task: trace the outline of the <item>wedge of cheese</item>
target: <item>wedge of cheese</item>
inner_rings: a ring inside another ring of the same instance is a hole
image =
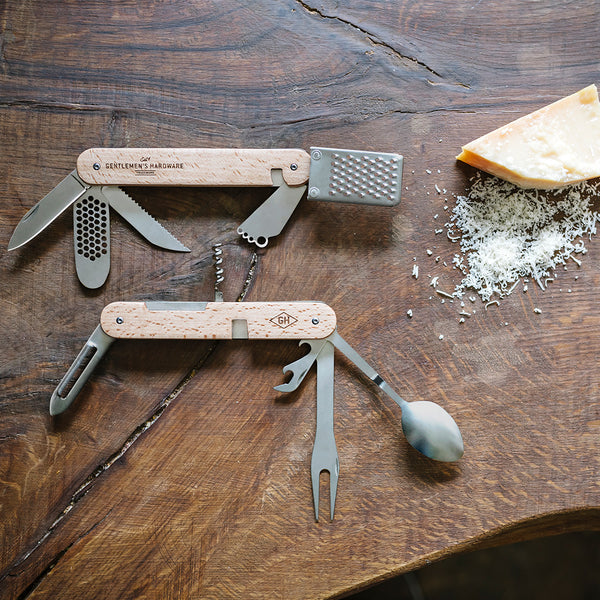
[[[600,176],[600,106],[596,85],[591,85],[571,95],[520,118],[465,145],[457,159],[524,188],[537,188],[548,189],[560,187]]]

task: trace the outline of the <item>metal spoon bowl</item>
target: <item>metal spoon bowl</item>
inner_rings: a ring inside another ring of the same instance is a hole
[[[459,460],[464,453],[464,446],[461,433],[453,418],[439,405],[429,401],[422,401],[410,402],[403,401],[402,408],[402,427],[406,438],[410,445],[428,457],[438,461],[451,462]]]
[[[402,408],[402,428],[408,442],[417,450],[432,459],[447,462],[455,461],[461,458],[464,452],[463,440],[459,429],[456,423],[449,413],[440,406],[430,401],[423,401],[407,402],[396,393],[384,380],[339,334],[336,330],[327,338],[342,352],[366,375]]]

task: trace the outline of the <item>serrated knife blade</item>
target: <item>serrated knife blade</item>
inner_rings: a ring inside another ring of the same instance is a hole
[[[77,174],[75,169],[68,175],[60,183],[25,214],[15,229],[8,244],[8,250],[17,249],[34,238],[49,225],[70,206],[80,198],[91,186],[83,182]]]
[[[109,205],[147,240],[156,246],[173,251],[184,252],[191,251],[169,232],[127,194],[117,186],[103,186],[101,190]]]

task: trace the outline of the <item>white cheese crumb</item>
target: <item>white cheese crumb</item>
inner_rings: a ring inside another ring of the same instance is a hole
[[[536,307],[536,308],[533,309],[534,313],[539,314],[541,314],[541,309]]]
[[[410,318],[412,318],[413,314],[412,308],[411,310],[410,308],[407,312],[407,316]]]
[[[465,276],[453,295],[461,297],[467,289],[473,289],[485,303],[493,296],[503,298],[514,290],[514,283],[524,277],[523,292],[527,291],[526,278],[530,278],[544,288],[544,280],[551,281],[551,273],[570,258],[579,266],[581,261],[573,257],[574,253],[583,255],[587,252],[582,237],[596,234],[596,224],[600,219],[600,213],[594,211],[591,202],[597,195],[599,184],[586,182],[557,190],[526,190],[496,178],[480,175],[474,178],[467,196],[458,196],[448,227],[449,240],[459,235],[461,253],[454,256],[453,263]]]
[[[430,282],[430,286],[434,287],[435,288],[437,287],[439,279],[439,276],[435,276],[437,277],[433,277]]]
[[[451,299],[453,299],[453,296],[450,294],[440,289],[436,289],[436,293],[437,293],[441,296]]]
[[[439,335],[439,340],[443,340],[444,339],[444,335],[442,334]]]
[[[419,272],[419,268],[418,265],[414,264],[412,270],[412,276],[416,279],[418,279]]]

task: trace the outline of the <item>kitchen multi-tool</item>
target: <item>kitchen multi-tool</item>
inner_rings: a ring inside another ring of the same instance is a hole
[[[336,329],[323,339],[306,339],[301,341],[299,345],[308,344],[310,348],[308,354],[284,367],[282,372],[292,374],[289,382],[276,386],[276,391],[289,392],[296,390],[314,363],[317,362],[317,428],[311,465],[311,474],[315,514],[317,521],[319,514],[319,481],[321,472],[328,471],[330,476],[330,514],[333,519],[339,469],[339,463],[333,430],[333,384],[334,376],[333,359],[334,347],[338,349],[395,402],[402,408],[401,424],[404,434],[409,444],[426,456],[437,461],[452,462],[459,460],[464,452],[463,440],[459,429],[454,420],[441,406],[430,401],[422,401],[408,402],[399,396],[374,368],[369,365],[342,337]]]
[[[330,480],[330,515],[333,520],[339,470],[339,462],[333,428],[334,368],[334,346],[339,349],[402,408],[402,428],[409,443],[428,457],[442,461],[456,461],[463,455],[463,442],[459,429],[450,415],[439,405],[426,401],[408,403],[398,396],[376,371],[365,362],[337,332],[335,312],[322,302],[216,302],[117,302],[107,305],[102,312],[100,322],[52,395],[50,403],[50,414],[55,415],[64,411],[73,401],[101,358],[115,340],[120,338],[137,339],[295,339],[310,346],[310,353],[285,367],[284,372],[292,372],[292,379],[274,389],[286,392],[296,389],[313,364],[317,363],[317,418],[315,439],[311,462],[311,472],[315,517],[319,518],[319,489],[321,472],[328,471]]]
[[[110,227],[109,208],[113,209],[135,228],[146,239],[157,246],[174,251],[189,252],[188,248],[181,243],[119,187],[97,185],[86,181],[74,170],[30,210],[26,213],[17,226],[9,242],[8,250],[13,250],[25,244],[35,237],[49,225],[70,206],[73,205],[74,247],[76,269],[79,280],[85,287],[94,289],[102,286],[108,276],[110,268]]]
[[[260,247],[266,246],[269,239],[280,233],[307,189],[307,199],[314,200],[392,206],[400,202],[403,158],[397,154],[312,147],[309,153],[301,149],[101,148],[85,150],[77,159],[77,168],[25,215],[15,230],[9,244],[9,251],[29,242],[74,202],[76,271],[83,285],[93,288],[101,286],[106,279],[110,265],[108,206],[114,208],[145,237],[160,247],[181,251],[188,250],[155,221],[117,186],[125,185],[178,186],[273,186],[278,189],[237,228],[243,238]]]

